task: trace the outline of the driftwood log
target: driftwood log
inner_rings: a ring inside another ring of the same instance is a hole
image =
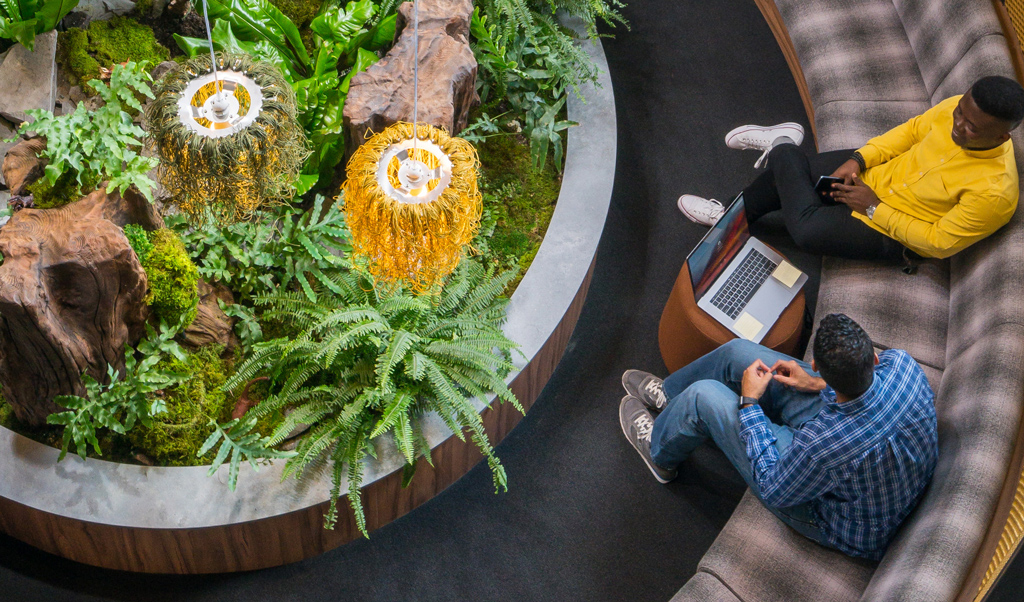
[[[419,10],[419,59],[418,122],[443,127],[455,136],[467,126],[469,111],[481,101],[475,89],[477,64],[469,44],[469,24],[473,9],[472,0],[423,0]],[[348,150],[349,155],[365,141],[368,134],[377,133],[398,121],[413,121],[413,94],[414,40],[412,22],[413,3],[407,2],[400,6],[396,23],[396,42],[386,56],[363,72],[353,76],[344,108],[344,124],[348,137]]]
[[[27,192],[27,187],[43,175],[46,161],[38,156],[46,146],[46,140],[41,137],[21,141],[8,151],[0,168],[4,179],[13,196],[24,196]]]
[[[52,400],[59,394],[85,394],[80,375],[84,373],[105,382],[108,363],[123,371],[125,345],[137,343],[143,333],[148,310],[145,301],[148,280],[120,226],[140,219],[153,225],[153,217],[138,204],[146,201],[135,195],[106,194],[102,190],[63,208],[46,210],[26,209],[17,212],[0,231],[0,251],[4,258],[0,270],[0,386],[19,419],[33,425],[44,424],[48,415],[62,409]]]
[[[121,228],[129,224],[136,224],[149,231],[165,228],[165,224],[162,217],[152,204],[148,202],[142,194],[133,188],[128,188],[122,196],[115,190],[108,193],[105,184],[95,191],[80,200],[65,207],[65,210],[74,206],[73,212],[80,214],[92,213],[96,211],[96,215],[113,223]]]
[[[218,301],[223,301],[227,306],[235,303],[231,291],[221,284],[215,283],[211,285],[203,280],[199,280],[198,285],[199,302],[196,317],[190,325],[186,327],[178,339],[185,346],[193,349],[214,344],[223,346],[226,354],[232,352],[239,343],[238,339],[233,330],[235,319],[228,316],[221,310]]]

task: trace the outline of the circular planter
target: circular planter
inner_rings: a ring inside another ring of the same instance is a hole
[[[46,551],[79,562],[113,569],[161,573],[204,573],[249,570],[280,565],[316,555],[360,536],[348,509],[342,504],[336,529],[324,530],[322,522],[330,495],[330,476],[322,473],[282,481],[283,461],[269,462],[256,471],[243,464],[236,492],[228,490],[226,466],[209,477],[207,467],[145,467],[70,456],[57,463],[58,451],[0,427],[0,531]],[[563,183],[556,209],[539,253],[509,303],[505,333],[522,346],[516,373],[509,377],[511,387],[526,408],[534,402],[560,360],[583,303],[611,195],[616,147],[615,109],[605,56],[599,44],[587,41],[584,46],[601,72],[599,86],[583,86],[585,103],[570,95],[568,105],[569,118],[581,125],[570,129]],[[432,448],[433,467],[421,466],[408,489],[400,487],[404,460],[388,439],[378,446],[378,459],[367,462],[362,495],[369,530],[383,526],[433,497],[472,468],[482,458],[473,444],[458,440],[436,415],[426,417],[422,428]],[[522,416],[507,403],[488,408],[483,400],[475,400],[492,443],[500,441]]]

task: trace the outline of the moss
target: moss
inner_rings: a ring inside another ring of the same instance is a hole
[[[313,19],[318,13],[322,3],[317,0],[270,0],[270,3],[276,7],[290,19],[300,30],[306,28]]]
[[[28,190],[33,196],[34,207],[43,209],[60,207],[72,202],[79,200],[88,193],[93,191],[98,184],[95,178],[85,178],[81,186],[77,181],[77,172],[69,167],[56,181],[52,186],[42,179],[28,186]]]
[[[535,169],[531,163],[529,145],[518,136],[504,135],[489,138],[478,145],[481,167],[480,187],[484,197],[484,205],[495,220],[494,232],[488,243],[489,249],[485,260],[503,267],[519,266],[520,276],[510,286],[509,291],[513,290],[535,256],[549,224],[561,186],[561,178],[550,154],[544,170]]]
[[[531,250],[531,241],[528,235],[522,232],[506,229],[500,231],[496,228],[495,233],[490,243],[492,251],[506,257],[521,257]]]
[[[126,17],[115,17],[108,21],[95,21],[91,23],[88,30],[90,42],[98,58],[105,66],[130,61],[140,62],[147,61],[153,66],[169,58],[169,50],[157,42],[151,28]]]
[[[14,415],[13,407],[0,395],[0,425],[10,428]]]
[[[134,9],[133,14],[141,17],[145,17],[149,15],[152,10],[153,4],[153,0],[136,0]]]
[[[141,264],[145,262],[153,248],[153,244],[149,240],[147,233],[142,227],[136,224],[127,224],[123,229],[125,235],[136,254]]]
[[[314,49],[314,34],[308,27],[311,21],[315,18],[321,7],[322,2],[307,0],[270,0],[270,3],[276,7],[295,24],[300,31],[302,41],[308,52],[312,53]]]
[[[184,323],[189,325],[195,317],[198,300],[198,270],[190,258],[180,238],[171,230],[164,228],[148,234],[153,247],[142,264],[149,281],[150,292],[147,301],[157,314],[170,324],[176,324],[184,317]]]
[[[235,401],[233,397],[221,390],[233,367],[233,361],[220,358],[224,348],[217,346],[208,346],[187,354],[184,361],[169,357],[157,365],[156,369],[187,373],[192,376],[188,380],[164,392],[167,411],[155,417],[152,429],[138,425],[127,435],[134,447],[159,464],[169,466],[195,465],[202,461],[196,456],[206,439],[214,430],[208,423],[212,418],[219,423],[229,420]]]
[[[59,58],[68,73],[72,75],[74,79],[89,79],[98,76],[101,64],[89,54],[89,42],[88,35],[84,29],[72,28],[59,34]]]
[[[115,17],[107,21],[93,21],[86,30],[72,28],[60,35],[60,59],[70,74],[82,84],[100,76],[100,67],[110,68],[115,64],[131,61],[139,62],[148,61],[152,67],[169,58],[169,49],[158,43],[151,28],[127,17]]]

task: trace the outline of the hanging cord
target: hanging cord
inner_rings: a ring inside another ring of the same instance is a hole
[[[418,20],[418,4],[419,0],[414,0],[414,99],[414,108],[413,112],[414,128],[413,148],[414,152],[414,157],[417,149],[418,135],[418,75],[419,53]]]
[[[223,87],[219,80],[217,69],[216,60],[209,19],[208,16],[208,5],[207,0],[203,0],[204,16],[204,20],[211,57],[211,64],[213,72],[216,93],[220,100],[220,96],[223,92]]]

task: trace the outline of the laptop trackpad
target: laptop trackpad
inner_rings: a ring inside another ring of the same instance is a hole
[[[763,336],[768,328],[774,325],[780,315],[793,299],[793,290],[772,277],[768,277],[743,310],[753,319],[765,325],[765,331],[757,333]],[[755,335],[747,338],[754,339]]]

